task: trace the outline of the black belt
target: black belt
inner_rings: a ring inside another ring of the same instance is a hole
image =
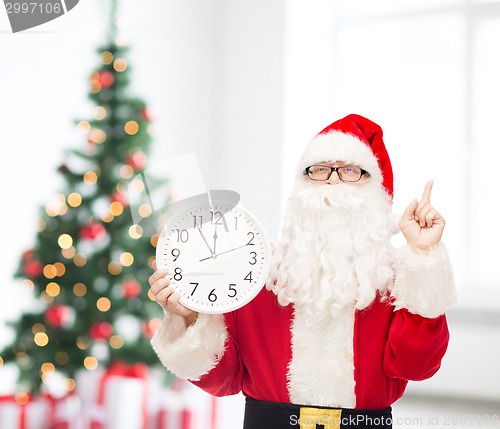
[[[392,416],[391,407],[380,410],[372,410],[337,408],[319,407],[282,403],[258,401],[251,398],[246,398],[246,402],[244,422],[244,429],[337,429],[341,428],[372,429],[392,428]]]

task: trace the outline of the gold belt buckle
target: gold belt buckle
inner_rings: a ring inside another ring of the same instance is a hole
[[[325,429],[340,429],[341,417],[342,409],[324,409],[309,407],[300,407],[300,429],[316,429],[318,425],[323,425]]]

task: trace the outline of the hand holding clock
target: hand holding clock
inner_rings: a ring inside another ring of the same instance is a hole
[[[150,277],[151,292],[166,311],[192,319],[187,321],[188,325],[195,319],[197,312],[208,314],[221,314],[236,310],[246,304],[258,294],[264,285],[269,273],[271,264],[271,251],[264,230],[255,217],[241,206],[235,206],[229,202],[212,200],[212,205],[202,202],[198,202],[175,213],[169,219],[168,226],[163,227],[156,246],[156,266],[159,271]],[[221,234],[223,225],[225,232]]]
[[[150,290],[156,301],[165,311],[184,317],[185,321],[187,327],[191,326],[196,320],[198,316],[198,313],[187,308],[179,303],[180,295],[170,285],[171,281],[167,278],[168,270],[157,270],[156,261],[152,263],[155,271],[149,278]]]

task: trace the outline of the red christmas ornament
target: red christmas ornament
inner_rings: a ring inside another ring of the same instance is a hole
[[[107,340],[111,336],[113,332],[113,328],[111,324],[107,322],[95,322],[90,328],[88,333],[90,338],[93,340]]]
[[[99,223],[92,223],[90,224],[84,225],[80,230],[80,237],[84,239],[93,240],[99,239],[106,235],[106,231],[105,227],[101,224]]]
[[[125,163],[130,166],[135,170],[142,170],[144,167],[146,163],[147,158],[145,154],[141,151],[136,151],[128,156],[125,160]]]
[[[31,249],[24,251],[22,254],[22,259],[25,261],[34,259],[35,254],[33,249]]]
[[[112,73],[108,71],[103,71],[99,76],[98,80],[103,88],[108,88],[112,86],[114,82],[114,78],[113,73]]]
[[[66,305],[58,304],[54,304],[48,308],[45,312],[44,317],[46,323],[51,326],[57,328],[67,328],[73,323],[74,319],[74,310]]]
[[[124,207],[128,205],[128,201],[126,195],[120,192],[114,192],[111,196],[111,202],[118,202]]]
[[[141,293],[141,286],[139,282],[134,279],[130,279],[132,280],[126,280],[122,285],[122,290],[123,294],[126,299],[130,299],[137,296]]]
[[[146,322],[143,326],[143,332],[144,336],[148,338],[152,338],[154,334],[155,334],[161,323],[161,319],[159,318],[153,318]]]
[[[150,110],[147,108],[143,108],[140,113],[141,118],[146,121],[151,121],[151,117]]]
[[[23,274],[29,278],[35,278],[39,277],[42,273],[43,269],[43,265],[40,261],[36,259],[31,259],[33,260],[28,260],[24,263],[23,268]]]

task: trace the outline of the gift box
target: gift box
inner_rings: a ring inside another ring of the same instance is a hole
[[[173,385],[168,388],[164,388],[161,397],[161,403],[155,418],[155,425],[150,429],[219,429],[219,403],[221,399],[213,396],[207,393],[185,380],[177,379]]]
[[[49,405],[49,416],[48,414],[49,429],[82,429],[81,418],[81,413],[82,409],[81,405],[81,401],[79,397],[72,393],[61,397],[57,397],[46,395],[45,398]]]
[[[16,395],[9,395],[0,397],[0,427],[3,429],[48,429],[46,415],[47,417],[49,407],[48,402],[44,399],[34,399],[30,396],[26,394],[20,394]]]
[[[148,367],[144,364],[137,364],[129,365],[119,362],[114,362],[105,371],[80,372],[77,377],[77,391],[82,401],[82,411],[83,429],[147,429],[148,421]]]
[[[169,389],[165,389],[162,393],[162,403],[157,413],[155,429],[195,429],[199,428],[196,411],[189,403],[181,392]]]
[[[75,395],[71,395],[61,398],[57,398],[47,394],[42,394],[35,397],[25,394],[3,396],[0,398],[0,428],[5,429],[80,429],[79,423],[80,409],[80,401]]]

